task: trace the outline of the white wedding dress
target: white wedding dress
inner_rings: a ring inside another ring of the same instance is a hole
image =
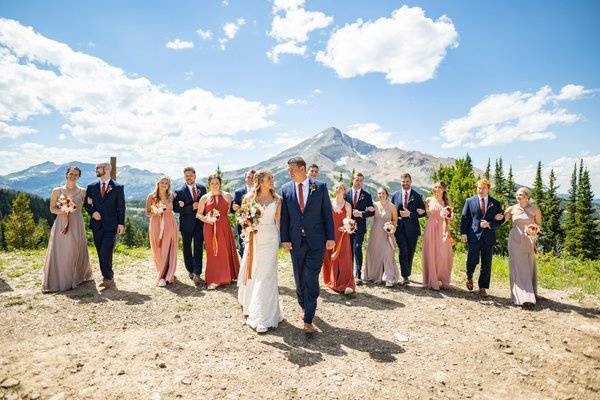
[[[279,297],[277,273],[277,255],[280,242],[280,233],[275,221],[275,217],[278,201],[274,201],[265,207],[261,207],[262,215],[259,221],[258,230],[254,236],[254,246],[251,279],[246,279],[247,263],[250,243],[246,243],[238,278],[238,301],[242,305],[244,315],[247,316],[246,324],[260,332],[266,332],[268,328],[276,328],[283,318]]]

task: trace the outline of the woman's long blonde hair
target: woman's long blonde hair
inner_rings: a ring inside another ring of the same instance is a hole
[[[268,169],[260,169],[254,176],[254,182],[255,180],[253,191],[251,196],[248,197],[252,200],[255,200],[259,192],[261,187],[261,183],[264,178],[269,175],[273,176],[272,172]],[[270,193],[276,201],[279,197],[274,188],[270,188]]]
[[[172,184],[171,182],[171,178],[167,176],[161,176],[156,182],[155,187],[151,195],[152,198],[158,201],[160,201],[159,188],[159,183],[164,180],[168,181],[167,196],[168,200],[173,198],[173,195],[171,189]]]

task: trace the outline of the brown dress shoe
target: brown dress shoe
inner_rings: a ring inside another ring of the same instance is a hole
[[[473,280],[468,278],[467,277],[466,286],[469,291],[472,291],[473,289]]]
[[[98,285],[101,287],[107,288],[113,285],[114,281],[114,279],[103,279],[103,281]]]
[[[307,334],[312,334],[317,332],[317,330],[312,323],[308,324],[309,323],[305,323],[303,329],[304,333]]]
[[[199,286],[201,284],[201,280],[200,275],[194,274],[193,275],[193,279],[192,277],[193,283],[197,286]]]
[[[484,298],[488,297],[488,295],[486,291],[487,290],[482,288],[480,289],[479,290],[479,295]]]

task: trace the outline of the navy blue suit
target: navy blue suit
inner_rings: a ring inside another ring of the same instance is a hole
[[[232,204],[236,204],[239,206],[241,206],[244,197],[247,193],[247,188],[245,185],[243,188],[237,189],[234,193]],[[243,257],[244,249],[244,241],[241,235],[242,231],[242,228],[240,224],[236,224],[237,225],[238,243],[238,251],[241,257]],[[233,208],[231,208],[231,212],[233,212]]]
[[[410,211],[410,217],[401,217],[399,212],[405,210],[403,203],[403,188],[393,193],[391,201],[396,207],[398,211],[398,221],[397,228],[395,232],[395,237],[399,250],[399,260],[402,277],[406,279],[410,277],[412,270],[412,264],[418,240],[421,233],[419,218],[424,217],[425,213],[419,215],[416,210],[419,209],[425,210],[425,206],[421,195],[411,188],[406,210]]]
[[[366,211],[366,208],[373,206],[372,196],[362,188],[358,196],[356,208],[353,203],[354,199],[353,198],[352,190],[348,190],[346,194],[345,199],[351,206],[353,210],[357,210],[361,211],[362,217],[351,217],[356,221],[357,227],[356,232],[350,236],[353,248],[353,255],[355,266],[355,277],[361,280],[362,274],[363,254],[362,250],[366,228],[366,218],[374,216],[374,211]]]
[[[92,231],[95,246],[97,251],[101,273],[105,279],[113,279],[113,274],[112,261],[118,225],[124,225],[125,221],[125,207],[124,187],[111,179],[108,183],[104,198],[101,194],[101,186],[100,181],[88,185],[85,196],[84,202],[84,206],[90,217],[97,211],[102,218],[98,221],[91,217],[89,226]]]
[[[503,223],[504,219],[497,221],[494,216],[498,214],[503,214],[503,209],[501,203],[495,199],[488,196],[487,208],[483,214],[481,212],[479,196],[476,195],[466,200],[461,217],[461,235],[467,235],[468,254],[467,259],[467,278],[472,279],[476,267],[481,258],[481,267],[478,282],[479,289],[489,289],[493,251],[496,240],[496,229]],[[482,229],[479,223],[483,220],[489,221],[490,228]]]
[[[309,193],[305,203],[304,211],[300,211],[296,189],[294,182],[287,182],[281,189],[282,204],[281,209],[280,232],[281,242],[292,242],[292,248],[291,255],[296,286],[296,291],[299,304],[304,310],[304,323],[312,323],[316,311],[317,301],[319,294],[319,278],[325,250],[326,240],[335,240],[332,206],[326,184],[312,179],[309,183]]]
[[[173,206],[174,212],[179,213],[179,226],[182,237],[182,244],[185,267],[190,274],[201,275],[202,271],[203,241],[203,222],[196,218],[196,210],[193,209],[193,203],[198,201],[207,192],[205,186],[196,183],[197,196],[194,200],[192,194],[185,183],[180,189],[175,191]],[[179,204],[180,201],[184,203],[183,208]],[[192,242],[193,244],[193,253],[192,250]]]

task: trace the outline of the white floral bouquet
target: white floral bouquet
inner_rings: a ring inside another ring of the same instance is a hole
[[[207,213],[205,219],[208,222],[213,224],[217,222],[220,218],[220,213],[218,209],[213,209]]]
[[[452,219],[453,215],[453,209],[451,206],[447,206],[443,208],[440,213],[442,217],[443,218],[448,219]]]
[[[156,215],[161,215],[165,212],[167,208],[165,204],[160,200],[156,200],[152,203],[151,208],[151,212]]]
[[[526,226],[525,232],[527,236],[534,240],[536,240],[538,237],[540,230],[540,226],[534,223]]]
[[[395,233],[396,227],[392,222],[388,221],[389,222],[384,223],[383,228],[385,232],[389,235],[393,235]]]
[[[244,239],[248,239],[251,232],[256,232],[258,229],[259,221],[262,215],[262,211],[260,206],[257,202],[253,200],[249,200],[244,202],[238,210],[237,222],[241,225],[242,229],[242,236]]]
[[[355,220],[351,218],[344,218],[343,221],[342,226],[338,229],[342,232],[344,232],[348,234],[354,234],[357,228],[357,225]]]
[[[61,194],[58,199],[56,205],[58,209],[62,212],[66,214],[66,222],[61,231],[62,234],[67,234],[69,227],[69,215],[77,209],[75,202],[68,196]]]

